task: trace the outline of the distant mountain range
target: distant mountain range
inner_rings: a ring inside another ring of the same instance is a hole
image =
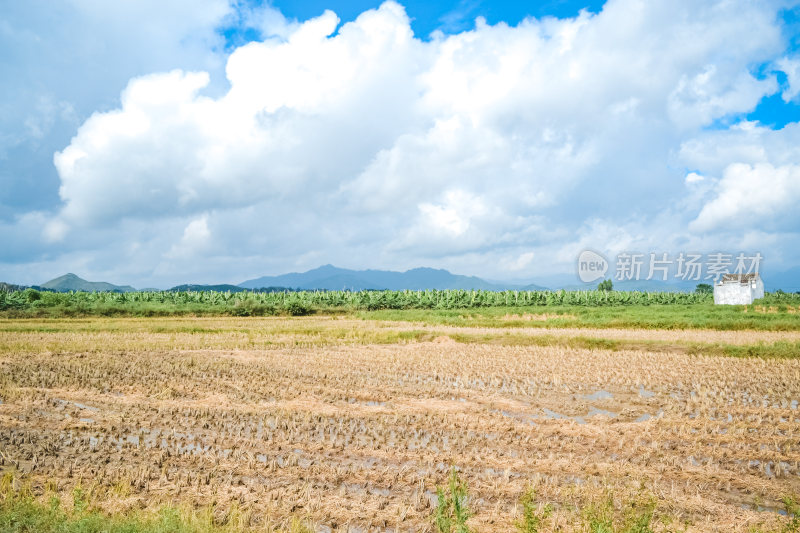
[[[515,285],[491,283],[473,276],[456,275],[444,270],[428,268],[416,268],[403,272],[376,270],[353,270],[337,268],[331,265],[326,265],[301,273],[292,273],[275,276],[267,276],[245,281],[238,286],[250,289],[274,286],[279,286],[305,290],[319,289],[324,290],[401,290],[452,289],[501,290],[509,289],[530,290],[541,290],[545,288],[534,284],[524,285]]]
[[[183,284],[171,288],[170,291],[180,292],[193,291],[207,291],[230,292],[241,292],[247,290],[247,289],[234,285],[228,284],[207,285],[189,284]]]
[[[488,281],[477,277],[452,274],[446,270],[429,268],[416,268],[403,272],[379,270],[352,270],[326,265],[304,272],[261,277],[245,281],[239,284],[216,284],[212,285],[184,284],[172,287],[170,291],[225,291],[236,292],[247,290],[279,291],[284,290],[402,290],[449,289],[502,290],[544,290],[548,289],[585,290],[594,288],[596,284],[579,284],[573,275],[558,275],[541,278],[546,286],[522,281],[508,283],[500,281]],[[77,291],[98,292],[126,292],[137,291],[133,286],[88,281],[69,273],[32,288],[61,292]],[[614,282],[614,289],[629,291],[693,291],[699,281],[673,281],[667,282],[642,280],[636,281]],[[763,276],[766,290],[773,291],[780,289],[789,292],[800,291],[800,266],[787,271],[778,273],[767,273]],[[0,282],[0,290],[20,290],[27,287]],[[148,291],[159,289],[140,289]]]

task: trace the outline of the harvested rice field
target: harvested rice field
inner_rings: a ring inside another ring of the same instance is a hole
[[[124,512],[168,504],[210,508],[222,518],[236,508],[245,529],[282,529],[298,518],[317,531],[434,531],[436,487],[445,485],[453,466],[468,487],[471,531],[511,532],[524,513],[519,498],[534,487],[542,531],[590,531],[591,520],[605,513],[620,523],[638,508],[655,509],[649,528],[656,531],[781,531],[789,521],[782,498],[800,495],[800,354],[791,356],[800,338],[797,331],[741,331],[459,327],[344,317],[1,320],[0,330],[0,469],[12,484],[29,484],[35,493],[69,493],[80,485],[100,510]],[[756,348],[755,353],[779,353],[776,357],[725,357],[721,345]]]

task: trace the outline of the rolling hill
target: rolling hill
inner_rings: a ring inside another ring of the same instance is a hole
[[[58,292],[80,291],[91,292],[132,292],[137,290],[130,286],[120,286],[105,282],[93,282],[85,280],[72,273],[69,273],[53,279],[41,285],[42,288],[49,289]]]

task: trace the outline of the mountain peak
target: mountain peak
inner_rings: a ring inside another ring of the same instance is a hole
[[[309,270],[306,272],[330,272],[339,271],[343,270],[331,264],[326,264],[321,266],[314,269]]]
[[[81,278],[75,274],[73,273],[68,273],[53,279],[49,282],[48,283],[59,280],[75,280],[86,281]]]

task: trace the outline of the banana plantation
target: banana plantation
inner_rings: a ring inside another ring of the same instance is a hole
[[[570,306],[608,306],[666,304],[691,304],[708,302],[712,298],[709,294],[669,292],[570,291],[488,291],[474,290],[368,291],[230,292],[200,291],[174,292],[170,291],[118,293],[106,292],[75,292],[63,293],[41,292],[28,289],[24,291],[0,292],[0,310],[63,306],[77,308],[101,305],[119,306],[161,304],[183,307],[201,306],[226,309],[246,311],[260,308],[264,311],[275,310],[286,310],[293,314],[303,314],[313,309],[339,308],[361,310],[398,309],[465,309],[491,307]]]

